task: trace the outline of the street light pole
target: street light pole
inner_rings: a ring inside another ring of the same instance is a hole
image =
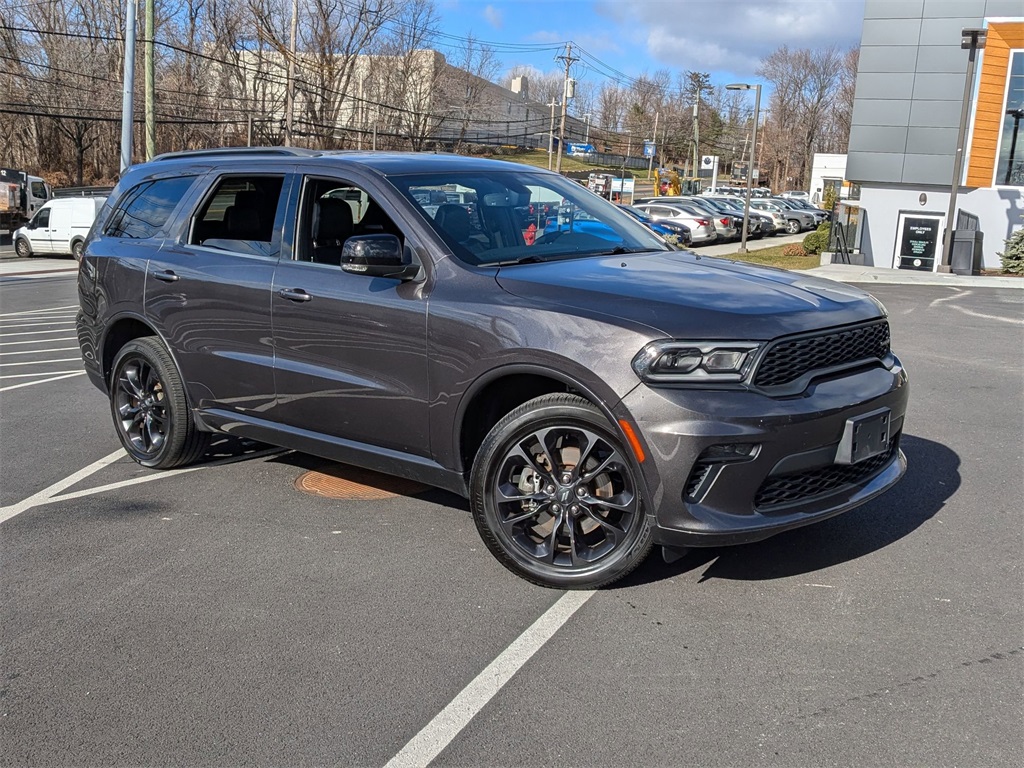
[[[730,84],[725,87],[729,90],[755,90],[755,109],[752,134],[751,149],[748,162],[745,197],[744,216],[739,253],[747,253],[746,245],[748,236],[750,205],[755,149],[757,142],[757,131],[759,119],[759,113],[761,90],[761,84]]]
[[[126,14],[125,37],[125,50],[122,101],[122,113],[120,170],[122,174],[132,163],[133,148],[134,94],[134,69],[136,34],[136,0],[128,0]]]
[[[969,50],[965,85],[956,151],[954,157],[950,196],[945,228],[942,256],[937,271],[946,273],[951,272],[951,258],[955,225],[953,218],[955,214],[958,191],[962,180],[962,171],[967,124],[974,81],[975,64],[978,50],[984,48],[987,34],[985,29],[963,28],[960,48]]]

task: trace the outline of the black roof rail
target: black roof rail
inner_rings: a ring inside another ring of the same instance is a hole
[[[224,157],[256,155],[272,155],[310,157],[319,155],[321,151],[294,147],[228,147],[214,149],[192,150],[164,153],[154,157],[152,161],[157,161],[183,158]]]

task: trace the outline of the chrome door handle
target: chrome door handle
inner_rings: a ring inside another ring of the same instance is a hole
[[[278,291],[280,296],[286,299],[297,302],[307,302],[311,300],[312,296],[302,289],[298,288],[291,288],[289,289],[282,289]]]
[[[157,279],[168,283],[177,281],[181,278],[171,270],[163,270],[165,271],[155,272],[153,276]]]

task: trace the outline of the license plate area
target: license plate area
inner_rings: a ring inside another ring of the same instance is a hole
[[[850,465],[887,452],[890,446],[891,411],[887,407],[873,412],[849,419],[845,423],[843,435],[838,447],[835,462],[837,464]]]

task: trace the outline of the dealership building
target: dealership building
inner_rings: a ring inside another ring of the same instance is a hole
[[[866,0],[846,175],[859,199],[851,200],[845,214],[851,226],[851,246],[866,265],[923,270],[939,270],[971,51],[960,46],[962,29],[984,30],[982,47],[977,50],[969,100],[961,184],[957,195],[955,226],[981,231],[984,268],[998,268],[1005,240],[1024,224],[1024,135],[1019,136],[1024,110],[1024,2],[1020,0]]]

